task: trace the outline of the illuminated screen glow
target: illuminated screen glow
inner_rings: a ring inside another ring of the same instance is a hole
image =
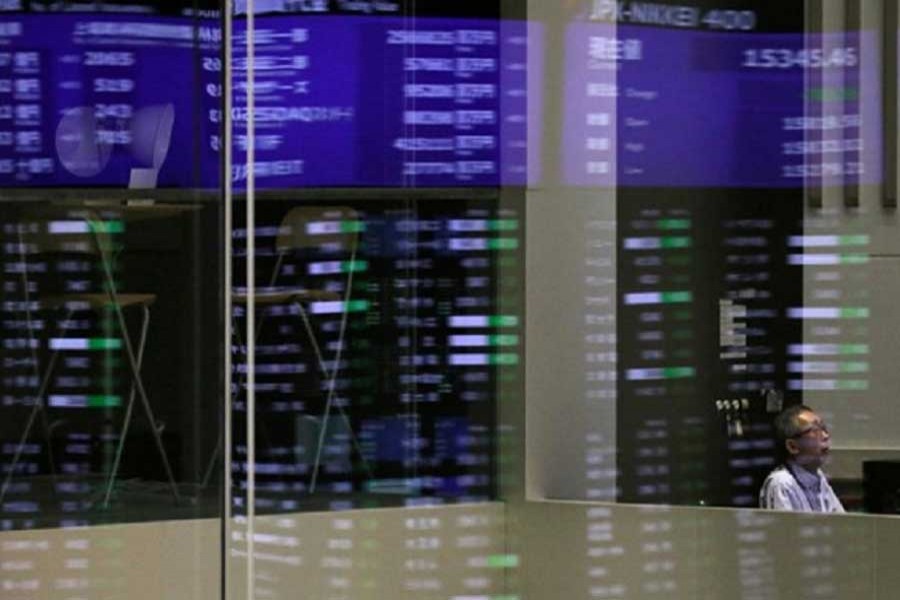
[[[826,185],[879,183],[881,176],[880,95],[861,92],[880,89],[880,77],[873,61],[862,61],[860,55],[872,56],[877,42],[873,32],[829,34],[810,39],[802,34],[719,33],[576,22],[568,28],[566,55],[567,78],[562,155],[564,183],[579,186],[637,186],[798,188],[817,179]]]
[[[525,184],[529,161],[534,171],[537,162],[526,155],[526,23],[470,19],[418,19],[414,25],[400,18],[277,16],[258,20],[255,34],[256,176],[259,187],[354,186],[488,186]],[[218,49],[221,32],[214,20],[196,28],[194,20],[123,15],[24,15],[9,21],[0,36],[0,186],[118,186],[144,182],[144,170],[155,170],[149,181],[160,187],[212,187],[218,182],[223,64]],[[236,22],[234,63],[235,183],[245,182],[247,61],[244,22]]]

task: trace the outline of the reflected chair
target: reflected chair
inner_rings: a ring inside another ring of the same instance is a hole
[[[60,352],[68,348],[78,348],[85,340],[68,339],[72,317],[79,312],[101,313],[110,309],[122,337],[121,346],[124,350],[131,381],[129,396],[114,459],[105,487],[103,506],[108,506],[121,460],[128,431],[132,420],[135,401],[138,397],[148,421],[175,500],[181,499],[161,436],[161,429],[156,420],[141,377],[141,372],[150,318],[150,306],[156,301],[156,295],[149,293],[123,293],[119,291],[113,272],[116,250],[113,234],[121,230],[122,217],[113,213],[102,216],[89,209],[79,208],[64,209],[43,207],[30,216],[36,226],[27,239],[20,240],[24,259],[26,246],[33,254],[60,255],[87,255],[99,259],[103,293],[68,293],[40,298],[39,304],[42,309],[65,312],[60,324],[59,337],[49,340],[51,355],[39,385],[31,411],[0,493],[0,503],[4,498],[37,416],[41,414],[45,421],[48,401],[47,392]],[[141,328],[136,351],[124,315],[125,309],[139,309],[142,316]],[[118,345],[110,343],[111,349]]]
[[[350,437],[366,471],[371,472],[352,430],[349,418],[341,405],[335,402],[335,385],[343,351],[356,262],[359,234],[363,229],[363,224],[355,209],[344,207],[303,206],[290,209],[281,222],[275,242],[275,263],[267,285],[255,289],[253,295],[254,304],[262,308],[285,304],[294,307],[299,315],[317,361],[317,365],[326,384],[326,400],[323,414],[318,424],[318,440],[309,491],[315,492],[332,406],[336,408],[350,433]],[[334,272],[342,273],[346,270],[346,279],[343,296],[332,291],[289,285],[279,285],[279,279],[283,279],[285,259],[322,248],[336,251],[345,250],[349,252],[349,261],[331,261],[330,265]],[[317,303],[329,310],[340,309],[341,320],[333,367],[329,370],[313,327],[311,315]],[[233,304],[247,307],[249,298],[247,289],[235,289],[232,294]],[[202,487],[207,485],[222,445],[221,433],[214,455],[207,468]],[[254,340],[258,340],[265,321],[264,313],[259,319],[254,334]],[[245,385],[245,378],[242,374],[233,394],[238,394]],[[241,347],[239,328],[235,325],[234,330]]]

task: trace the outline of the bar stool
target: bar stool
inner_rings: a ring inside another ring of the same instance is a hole
[[[156,293],[123,293],[118,290],[112,267],[116,250],[113,235],[122,231],[120,214],[110,211],[102,216],[92,209],[39,205],[27,215],[34,220],[30,235],[20,241],[23,257],[28,254],[41,255],[65,254],[90,256],[99,260],[101,267],[101,282],[105,291],[100,293],[67,293],[39,298],[39,307],[52,311],[66,311],[60,327],[60,337],[53,339],[50,344],[52,353],[43,375],[27,422],[15,451],[13,460],[0,492],[0,503],[5,496],[37,416],[47,411],[47,391],[60,351],[73,346],[68,337],[69,323],[75,314],[81,312],[100,313],[111,309],[114,321],[122,337],[122,344],[131,380],[131,386],[113,463],[105,485],[103,507],[108,506],[120,464],[126,438],[133,416],[135,400],[139,399],[145,416],[148,420],[174,499],[180,501],[179,492],[155,416],[141,376],[141,371],[150,319],[150,306],[156,301]],[[136,350],[124,316],[124,310],[140,310],[142,319]]]
[[[326,383],[326,402],[320,425],[310,486],[311,493],[315,491],[332,406],[336,408],[350,433],[352,443],[367,471],[371,472],[351,428],[349,418],[341,405],[335,403],[335,388],[346,331],[348,308],[351,297],[359,236],[365,227],[355,209],[341,206],[301,206],[290,209],[280,223],[275,243],[276,259],[267,285],[254,289],[254,303],[261,307],[288,305],[295,307],[314,353],[318,367]],[[278,285],[286,259],[301,252],[324,247],[349,250],[349,264],[343,297],[335,292],[292,285]],[[313,328],[309,307],[316,302],[333,302],[342,307],[339,337],[332,369],[328,369],[323,353]],[[215,464],[222,449],[222,435],[220,431],[220,438],[206,471],[201,487],[206,488]],[[235,289],[232,293],[232,300],[235,306],[247,306],[249,298],[247,289]],[[253,338],[258,340],[266,319],[264,315],[259,318]],[[239,394],[245,382],[242,375],[233,394]],[[234,327],[236,334],[240,328]]]

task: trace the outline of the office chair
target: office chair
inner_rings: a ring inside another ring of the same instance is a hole
[[[350,438],[367,472],[371,472],[352,430],[349,418],[341,405],[334,403],[335,385],[344,344],[349,304],[351,298],[359,234],[363,229],[363,224],[356,211],[348,207],[299,206],[289,210],[281,222],[275,242],[275,263],[267,285],[254,291],[254,303],[262,307],[288,304],[296,308],[317,361],[317,365],[326,383],[326,402],[321,421],[315,419],[319,428],[316,454],[310,486],[310,493],[315,491],[323,449],[333,406],[335,405],[350,434]],[[337,250],[349,249],[349,257],[346,283],[343,296],[335,292],[290,285],[278,285],[279,278],[283,278],[284,259],[296,254],[325,247]],[[341,321],[338,343],[336,347],[333,368],[329,370],[313,327],[309,309],[315,302],[330,302],[341,303]],[[216,449],[207,469],[201,487],[207,486],[222,445],[222,431]],[[247,289],[236,289],[232,294],[233,304],[246,306],[248,301]],[[265,313],[259,319],[253,336],[258,339],[265,323]],[[239,394],[245,382],[242,373],[234,393]],[[234,330],[241,347],[239,328],[235,325]]]
[[[116,248],[112,234],[120,231],[121,213],[103,217],[90,209],[78,208],[62,209],[44,206],[32,212],[37,226],[28,239],[19,242],[23,249],[29,245],[31,252],[52,255],[89,255],[100,260],[103,293],[68,293],[40,298],[40,308],[50,310],[65,309],[65,316],[59,327],[59,337],[49,344],[52,350],[49,361],[40,382],[31,412],[18,444],[6,478],[0,491],[0,503],[4,498],[38,413],[46,420],[47,390],[61,350],[67,347],[69,323],[76,312],[99,312],[111,310],[120,333],[131,379],[129,397],[114,460],[105,487],[103,506],[107,507],[114,486],[132,417],[136,396],[140,399],[143,410],[151,426],[151,430],[175,500],[180,501],[178,489],[151,405],[140,375],[150,318],[150,306],[156,301],[156,295],[149,293],[123,293],[119,291],[113,273]],[[125,309],[140,309],[142,316],[141,328],[136,353],[124,315]]]

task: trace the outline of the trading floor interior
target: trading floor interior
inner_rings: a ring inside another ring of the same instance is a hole
[[[898,87],[900,11],[892,0],[659,0],[208,0],[83,2],[0,0],[0,599],[643,600],[896,600],[900,593],[900,368],[900,269]],[[794,405],[808,405],[821,419],[807,433],[823,441],[823,469],[846,515],[759,508],[762,483],[784,457],[775,414]]]

